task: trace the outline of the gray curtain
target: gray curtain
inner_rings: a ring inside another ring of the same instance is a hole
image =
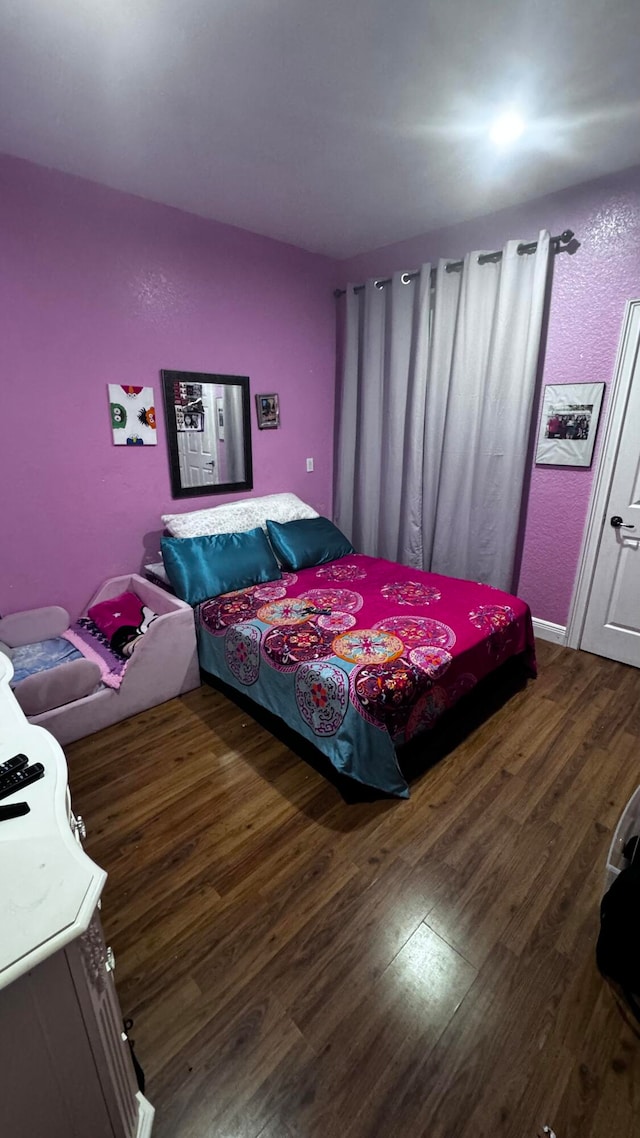
[[[357,549],[418,567],[422,565],[422,456],[429,341],[429,265],[425,265],[418,281],[404,284],[404,274],[396,273],[390,285],[380,288],[371,280],[360,294],[347,289],[344,364],[339,403],[336,492],[334,515],[338,526],[349,535]]]
[[[431,381],[428,385],[425,407],[423,448],[421,456],[423,478],[421,527],[422,555],[421,567],[432,569],[433,547],[438,509],[445,431],[447,421],[450,383],[461,280],[460,272],[447,272],[445,260],[440,260],[437,270],[435,291],[433,295],[433,308],[429,373]]]
[[[335,518],[359,550],[453,576],[479,580],[510,590],[512,584],[548,270],[549,234],[542,231],[535,254],[518,255],[519,239],[506,244],[501,262],[478,263],[479,251],[466,256],[462,272],[447,272],[445,260],[438,265],[435,290],[430,299],[428,264],[411,284],[399,272],[384,289],[369,281],[362,293],[347,289],[344,358],[339,406]]]

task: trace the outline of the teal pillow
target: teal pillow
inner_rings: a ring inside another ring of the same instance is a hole
[[[354,552],[353,546],[337,527],[325,516],[282,523],[267,520],[266,524],[271,542],[278,558],[285,569],[294,571],[322,564],[350,554]]]
[[[279,579],[282,575],[263,529],[259,527],[246,532],[198,536],[191,538],[162,537],[161,542],[162,556],[169,579],[177,595],[192,605],[214,596],[253,585]]]

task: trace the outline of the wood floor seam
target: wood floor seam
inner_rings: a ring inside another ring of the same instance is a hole
[[[476,965],[464,955],[456,945],[452,943],[431,927],[427,919],[424,919],[422,923],[441,940],[454,952],[471,967],[477,970],[477,965]]]

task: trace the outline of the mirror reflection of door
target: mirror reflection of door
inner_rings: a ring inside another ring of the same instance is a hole
[[[235,489],[252,489],[252,473],[249,404],[249,379],[245,377],[162,370],[162,375],[173,497],[184,497]]]
[[[198,418],[193,420],[202,424],[202,430],[178,430],[178,448],[180,472],[180,478],[182,486],[191,488],[216,484],[226,479],[221,479],[216,442],[213,389],[204,386],[200,400],[203,410],[202,417],[197,411]]]

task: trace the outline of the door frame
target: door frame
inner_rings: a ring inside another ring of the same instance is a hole
[[[614,371],[609,393],[609,405],[603,447],[591,494],[590,505],[583,537],[576,579],[567,628],[566,642],[568,647],[576,649],[580,647],[596,567],[597,555],[606,518],[607,507],[619,448],[620,436],[624,421],[638,354],[640,350],[640,298],[626,302]]]

